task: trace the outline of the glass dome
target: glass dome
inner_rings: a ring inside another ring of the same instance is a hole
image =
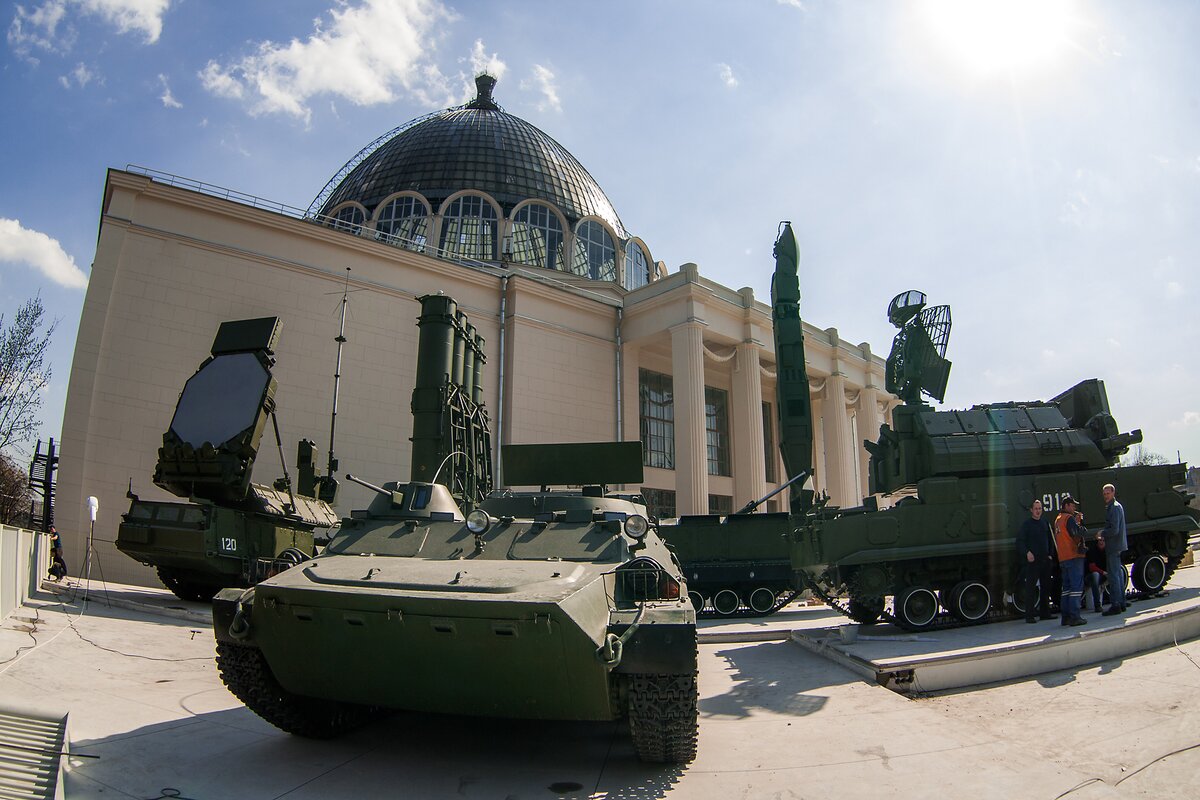
[[[358,202],[373,214],[378,204],[400,191],[411,190],[427,198],[435,213],[446,199],[463,189],[484,192],[500,203],[506,218],[521,201],[532,199],[545,200],[560,209],[571,226],[589,214],[605,221],[622,240],[628,235],[603,190],[576,158],[549,136],[526,121],[503,111],[491,97],[496,80],[486,74],[476,78],[478,95],[472,102],[418,119],[373,142],[346,165],[313,203],[313,210],[324,216],[348,202]]]

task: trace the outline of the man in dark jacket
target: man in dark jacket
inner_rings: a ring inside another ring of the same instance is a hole
[[[1019,590],[1023,593],[1026,621],[1034,624],[1037,620],[1035,604],[1035,586],[1040,586],[1040,607],[1042,619],[1052,619],[1056,616],[1050,612],[1050,598],[1052,590],[1052,568],[1055,556],[1052,547],[1052,533],[1049,521],[1043,517],[1043,505],[1039,498],[1031,503],[1031,517],[1023,522],[1016,536],[1016,548],[1023,563]]]

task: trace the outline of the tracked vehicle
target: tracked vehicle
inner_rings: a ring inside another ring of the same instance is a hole
[[[272,371],[280,321],[271,317],[227,322],[220,326],[209,356],[186,383],[160,449],[152,482],[187,502],[142,501],[130,488],[131,507],[119,524],[116,547],[130,557],[155,568],[164,585],[183,600],[207,601],[223,586],[248,586],[265,575],[313,556],[316,540],[339,520],[330,504],[336,493],[336,482],[316,474],[314,443],[304,439],[299,445],[297,486],[287,475],[268,486],[251,480],[263,433],[274,416],[277,383]]]
[[[423,297],[417,383],[413,393],[414,443],[410,480],[369,485],[377,494],[367,509],[353,512],[321,555],[245,591],[225,590],[213,604],[218,666],[224,683],[248,708],[287,732],[310,737],[331,737],[387,709],[550,720],[628,720],[637,755],[648,761],[685,762],[694,758],[697,728],[696,622],[677,561],[647,523],[641,498],[606,491],[605,484],[636,483],[642,479],[641,443],[506,446],[502,452],[503,474],[510,485],[541,487],[535,491],[462,492],[441,468],[455,460],[484,487],[491,483],[487,447],[461,447],[447,437],[445,398],[456,393],[454,376],[473,373],[457,366],[451,342],[463,339],[465,327],[449,297]],[[486,415],[474,401],[464,408],[464,437],[478,444],[488,437],[469,420],[486,423]],[[577,491],[550,491],[551,485],[582,485]],[[478,371],[466,395],[477,396]]]
[[[870,623],[884,617],[914,631],[937,625],[976,623],[1007,616],[1006,604],[1021,612],[1015,532],[1035,497],[1053,514],[1067,494],[1081,499],[1086,524],[1098,529],[1103,523],[1102,485],[1114,484],[1127,517],[1129,549],[1123,554],[1135,590],[1156,594],[1171,577],[1198,526],[1187,507],[1190,495],[1178,488],[1185,480],[1185,464],[1117,467],[1120,456],[1141,439],[1140,430],[1121,434],[1112,416],[1102,381],[1086,380],[1050,400],[986,404],[959,411],[937,411],[923,398],[943,399],[951,366],[945,356],[951,324],[948,306],[928,307],[922,292],[905,292],[893,299],[888,316],[899,329],[887,362],[887,388],[903,401],[874,442],[868,441],[872,495],[856,508],[837,508],[808,490],[792,491],[791,515],[753,515],[720,519],[687,516],[661,534],[689,556],[683,560],[687,575],[712,560],[701,539],[725,533],[724,550],[738,553],[738,531],[753,531],[761,542],[775,535],[787,543],[795,588],[807,588],[859,622]],[[811,422],[798,309],[797,250],[789,225],[776,244],[777,265],[772,288],[779,381],[780,430],[785,465],[792,480],[802,484],[811,471]],[[727,560],[731,581],[755,569],[758,561]]]

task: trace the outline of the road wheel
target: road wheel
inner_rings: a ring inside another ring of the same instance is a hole
[[[719,614],[725,616],[729,616],[734,614],[740,606],[740,599],[736,591],[732,589],[722,589],[715,594],[712,598],[712,604],[715,611]]]
[[[949,593],[947,608],[954,616],[966,622],[977,622],[985,618],[991,606],[991,593],[985,585],[977,581],[961,581]]]
[[[760,587],[753,590],[746,599],[746,603],[756,614],[764,614],[770,611],[774,607],[777,597],[774,591],[766,587]]]
[[[850,619],[861,624],[872,624],[877,622],[884,609],[885,604],[883,597],[859,598],[851,596],[848,606]]]
[[[1014,612],[1025,616],[1026,609],[1023,584],[1018,579],[1011,587],[1008,597],[1008,603]],[[1039,584],[1034,589],[1033,603],[1034,609],[1037,609],[1040,601],[1040,596],[1041,588]]]
[[[224,587],[191,581],[181,577],[172,570],[160,567],[157,571],[158,577],[165,587],[182,600],[194,602],[210,602],[217,592]]]
[[[1156,552],[1139,557],[1133,564],[1131,577],[1133,586],[1140,591],[1149,594],[1155,594],[1161,590],[1166,581],[1167,567],[1165,558]]]
[[[695,611],[698,613],[702,611],[706,605],[706,601],[702,594],[696,591],[689,591],[688,597]]]
[[[926,586],[910,586],[902,591],[895,599],[895,610],[894,614],[901,626],[909,630],[918,630],[926,627],[932,623],[937,615],[940,604],[936,594],[932,589]]]

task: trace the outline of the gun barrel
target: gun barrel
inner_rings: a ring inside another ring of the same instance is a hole
[[[356,477],[346,472],[345,478],[350,481],[365,487],[385,496],[391,497],[392,492],[381,487]]]

